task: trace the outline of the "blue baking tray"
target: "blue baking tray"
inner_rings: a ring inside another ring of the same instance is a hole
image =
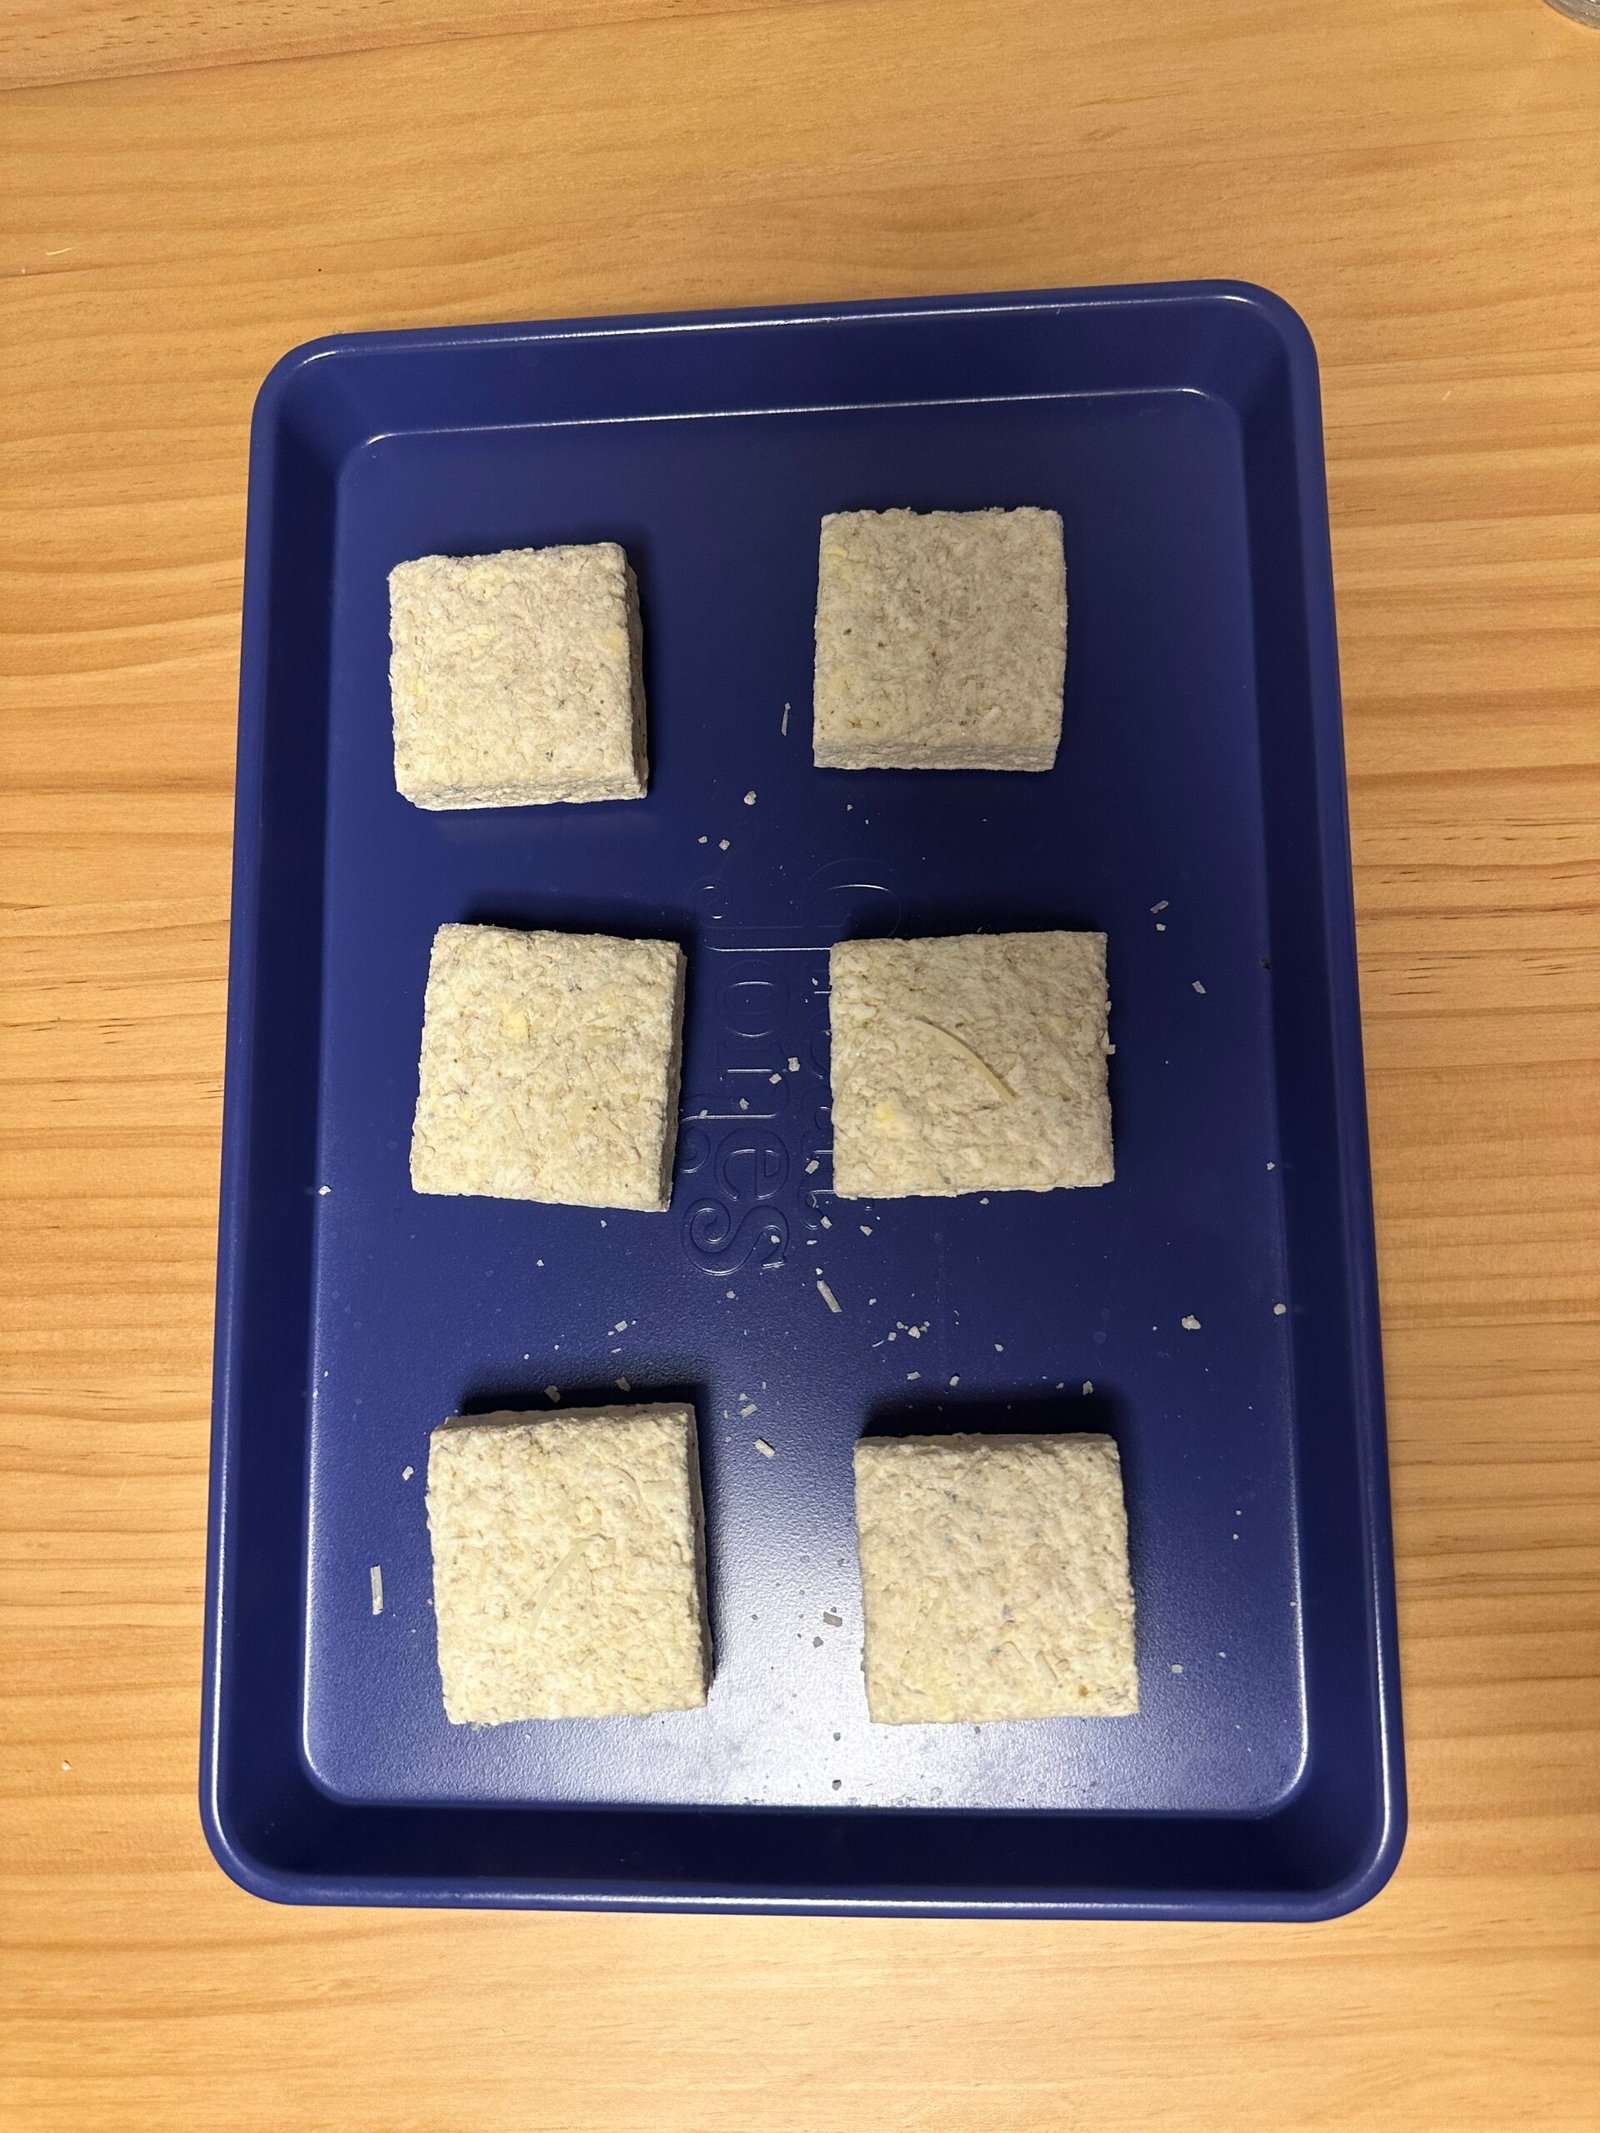
[[[287,355],[260,393],[251,450],[221,1228],[202,1798],[212,1848],[247,1889],[291,1901],[1282,1918],[1326,1917],[1370,1897],[1399,1855],[1403,1796],[1379,1351],[1332,599],[1314,351],[1294,313],[1253,287],[1184,285],[341,337]],[[700,1416],[716,1679],[705,1710],[640,1719],[452,1729],[437,1684],[424,1497],[428,1432],[451,1412],[610,1398],[624,1376],[638,1398],[692,1394]],[[864,1706],[850,1452],[865,1428],[1109,1430],[1126,1471],[1144,1708],[1133,1720],[874,1728]],[[830,1194],[826,948],[841,936],[1056,926],[1109,933],[1117,1182],[1102,1191],[845,1204]],[[682,1133],[668,1215],[414,1196],[406,1170],[424,980],[433,929],[453,919],[674,937],[690,954]],[[1071,610],[1063,748],[1050,775],[819,773],[810,762],[810,672],[818,522],[830,509],[1052,505],[1064,518]],[[605,538],[626,544],[643,604],[652,784],[644,802],[433,815],[400,800],[391,773],[386,574],[401,558]]]

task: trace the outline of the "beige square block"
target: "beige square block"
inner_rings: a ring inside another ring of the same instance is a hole
[[[1137,1713],[1139,1699],[1126,1522],[1118,1452],[1107,1436],[958,1436],[860,1440],[854,1454],[858,1534],[864,1600],[866,1685],[871,1718],[880,1723],[969,1722],[1067,1716],[1104,1717]]]
[[[446,1422],[431,1437],[427,1489],[439,1665],[447,1714],[454,1724],[493,1724],[519,1720],[644,1714],[703,1705],[710,1676],[695,1416],[691,1407],[661,1404],[531,1415],[507,1413]]]
[[[839,943],[829,954],[834,1187],[846,1199],[1099,1186],[1114,1176],[1106,1059],[1108,1006],[1103,933],[1042,932]]]
[[[1042,771],[1053,766],[1061,735],[1066,637],[1066,587],[1061,518],[1052,510],[846,512],[824,517],[820,537],[814,692],[814,760],[821,767],[965,768]]]
[[[441,927],[434,938],[426,992],[410,1176],[417,1191],[660,1211],[669,1205],[677,1120],[684,976],[683,951],[668,942],[454,924]]]
[[[481,557],[428,556],[400,564],[390,573],[392,706],[397,787],[415,805],[432,809],[481,808],[640,797],[647,779],[641,635],[635,582],[623,550],[614,543],[505,551]]]

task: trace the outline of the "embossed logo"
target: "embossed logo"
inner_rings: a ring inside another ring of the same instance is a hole
[[[728,1275],[751,1266],[774,1268],[783,1263],[791,1241],[795,1140],[804,1140],[805,1114],[816,1093],[819,1024],[826,1004],[815,980],[825,949],[787,951],[758,949],[711,951],[715,1011],[714,1092],[685,1099],[677,1171],[698,1189],[681,1217],[685,1255],[709,1274]]]
[[[712,991],[714,1026],[706,1092],[683,1097],[676,1175],[694,1188],[681,1220],[682,1247],[691,1262],[713,1276],[780,1267],[794,1242],[818,1238],[831,1140],[827,1070],[827,943],[844,934],[894,931],[900,920],[900,898],[880,869],[841,859],[822,866],[810,877],[791,909],[805,912],[805,926],[741,927],[745,942],[715,937],[727,923],[724,884],[709,876],[699,891],[712,929],[703,959]]]

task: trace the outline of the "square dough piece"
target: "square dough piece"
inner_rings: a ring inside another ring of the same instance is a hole
[[[858,1532],[865,1614],[865,1672],[870,1716],[879,1723],[966,1722],[1066,1716],[1104,1717],[1135,1714],[1139,1704],[1126,1522],[1118,1452],[1107,1436],[958,1436],[860,1440],[854,1454]]]
[[[641,797],[647,782],[640,622],[634,576],[620,545],[600,544],[506,551],[481,557],[429,556],[400,564],[390,573],[391,689],[397,788],[409,801],[428,809],[478,808]]]
[[[439,1664],[447,1716],[455,1724],[654,1713],[703,1705],[709,1680],[698,1459],[693,1408],[662,1404],[531,1415],[508,1413],[448,1421],[431,1436],[427,1492]]]
[[[916,513],[908,510],[839,513],[823,518],[820,540],[814,695],[814,760],[819,766],[1044,771],[1053,766],[1061,735],[1066,637],[1066,588],[1061,516],[1049,509]]]
[[[668,1207],[677,1122],[684,973],[683,951],[671,943],[450,923],[435,934],[427,983],[411,1161],[413,1189],[423,1193],[473,1195],[658,1211]]]
[[[1095,1186],[1112,1181],[1113,1161],[1107,1070],[1108,1001],[1104,933],[1046,932],[839,943],[830,952],[834,1190],[845,1199]]]

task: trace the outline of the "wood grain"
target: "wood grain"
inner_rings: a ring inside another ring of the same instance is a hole
[[[0,573],[7,647],[0,794],[4,1008],[0,1597],[4,1601],[0,1840],[0,2119],[15,2129],[535,2129],[535,2133],[1058,2133],[1061,2128],[1582,2128],[1597,2120],[1597,1454],[1600,1366],[1600,40],[1530,0],[1150,0],[777,0],[754,6],[657,0],[16,1],[4,34]],[[254,385],[284,347],[332,328],[1214,274],[1276,286],[1311,322],[1324,367],[1388,1358],[1414,1826],[1398,1879],[1365,1913],[1306,1930],[301,1913],[252,1903],[210,1865],[194,1811],[209,1339],[245,431]]]

